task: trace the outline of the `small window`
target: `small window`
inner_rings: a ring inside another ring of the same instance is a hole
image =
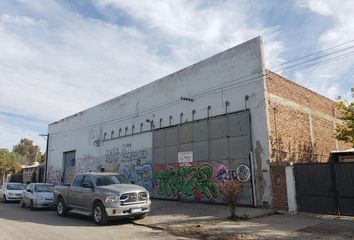
[[[75,179],[72,185],[72,186],[76,187],[80,187],[83,177],[83,175],[78,175]]]
[[[140,132],[144,131],[143,130],[143,123],[141,123],[140,126]]]
[[[104,138],[103,139],[105,140],[107,135],[106,131],[104,134]]]
[[[161,128],[162,127],[162,123],[163,119],[161,118],[160,117],[159,127]]]
[[[122,129],[120,127],[119,132],[119,138],[121,135]]]
[[[172,123],[172,117],[173,119],[172,115],[170,115],[169,120],[169,124],[171,127]]]
[[[135,126],[133,125],[132,124],[132,129],[131,133],[134,134],[134,130]]]
[[[127,135],[128,129],[128,127],[126,125],[125,131],[125,135]]]
[[[93,185],[92,178],[90,177],[92,176],[84,175],[81,185],[83,187],[92,187]]]
[[[111,131],[111,138],[115,137],[114,136],[114,131]]]

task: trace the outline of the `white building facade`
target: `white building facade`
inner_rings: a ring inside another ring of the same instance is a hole
[[[147,188],[153,197],[191,201],[224,202],[218,188],[222,183],[235,179],[245,183],[241,200],[242,204],[258,206],[272,203],[269,169],[269,150],[265,94],[265,82],[262,43],[260,37],[251,40],[130,92],[49,125],[48,156],[46,176],[47,182],[60,183],[70,183],[76,173],[104,170],[117,172],[124,175],[130,180]]]

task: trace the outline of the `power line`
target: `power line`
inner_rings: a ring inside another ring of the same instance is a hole
[[[318,51],[314,52],[304,56],[290,60],[275,66],[271,66],[270,68],[276,68],[280,66],[286,65],[290,63],[295,62],[302,59],[307,58],[311,56],[313,56],[320,53],[325,52],[329,50],[337,48],[341,46],[348,45],[346,44],[354,42],[354,40],[352,40],[345,42],[328,48]]]
[[[339,56],[328,59],[311,64],[298,68],[283,72],[284,73],[289,73],[299,70],[304,69],[315,66],[320,65],[322,65],[326,63],[342,59],[347,57],[354,56],[354,51],[347,53]]]
[[[354,44],[353,46],[347,47],[330,53],[323,55],[319,56],[315,58],[310,59],[299,63],[288,66],[285,67],[278,70],[275,71],[282,71],[288,69],[305,64],[311,62],[316,61],[316,60],[324,58],[338,53],[349,50],[353,48],[354,48]]]

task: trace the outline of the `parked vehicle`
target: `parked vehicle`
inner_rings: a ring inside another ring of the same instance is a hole
[[[1,188],[0,191],[0,197],[2,201],[2,202],[15,201],[20,201],[22,196],[22,193],[24,189],[24,187],[22,183],[16,183],[10,182],[12,183],[4,183]]]
[[[22,207],[24,207],[29,206],[32,211],[36,208],[50,207],[54,207],[54,197],[53,193],[54,189],[54,185],[52,184],[38,183],[30,183],[22,193],[21,206]]]
[[[109,219],[124,218],[128,218],[141,219],[145,217],[150,210],[151,202],[149,198],[149,192],[144,188],[138,185],[130,184],[124,176],[114,173],[103,173],[94,173],[80,174],[76,176],[73,182],[70,186],[55,186],[54,191],[54,197],[57,208],[57,214],[60,216],[66,216],[69,210],[79,210],[80,213],[89,214],[93,216],[93,219],[96,224],[103,225],[107,223]]]

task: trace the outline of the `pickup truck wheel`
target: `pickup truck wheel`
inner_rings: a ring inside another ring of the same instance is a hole
[[[95,223],[99,225],[103,225],[107,224],[108,221],[106,212],[104,206],[99,202],[98,202],[94,204],[93,211],[93,219]]]
[[[62,217],[65,217],[67,214],[68,210],[63,199],[60,196],[57,203],[57,214]]]

